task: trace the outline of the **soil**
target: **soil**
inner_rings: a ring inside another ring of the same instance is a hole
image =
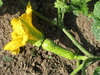
[[[13,30],[11,24],[11,20],[16,17],[18,17],[25,12],[26,7],[18,0],[3,0],[4,3],[2,7],[0,7],[0,75],[68,75],[74,70],[77,68],[76,63],[78,61],[74,60],[69,60],[55,54],[47,51],[42,48],[43,47],[38,48],[34,46],[31,44],[27,44],[23,47],[21,47],[21,50],[19,54],[18,55],[14,55],[10,53],[10,52],[6,50],[4,52],[4,47],[7,43],[11,41],[11,33]],[[81,14],[77,17],[71,13],[66,13],[65,16],[64,20],[64,24],[66,28],[81,45],[88,51],[94,55],[99,55],[100,43],[100,42],[96,40],[95,36],[93,35],[91,27],[92,27],[93,20],[92,19],[88,20],[87,17]],[[80,51],[78,49],[71,41],[60,29],[55,26],[53,26],[49,23],[39,17],[34,14],[33,15],[33,25],[38,29],[44,33],[46,38],[49,38],[55,41],[57,44],[66,49],[68,49],[76,53],[79,51],[79,54],[83,55],[84,54]],[[33,0],[31,1],[32,7],[35,11],[36,10],[43,15],[50,19],[56,18],[57,16],[57,10],[58,9],[54,8],[54,4],[55,0]],[[86,75],[90,75],[93,74],[94,69],[100,66],[100,62],[98,61],[97,61],[86,68]],[[78,75],[81,75],[82,72],[80,71],[79,70]],[[97,1],[93,2],[92,3],[92,7],[94,2],[95,3]],[[9,60],[5,59],[8,57]],[[29,1],[25,0],[23,0],[27,2]],[[33,51],[35,54],[35,55],[32,53]],[[52,56],[52,58],[48,58],[51,56]]]

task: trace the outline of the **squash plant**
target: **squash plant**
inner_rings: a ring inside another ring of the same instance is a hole
[[[100,29],[100,12],[99,14],[100,8],[100,1],[96,2],[95,6],[94,7],[94,11],[93,9],[94,14],[90,13],[89,13],[87,5],[88,2],[92,0],[71,0],[70,3],[70,5],[68,5],[69,3],[67,0],[56,0],[55,5],[54,7],[57,8],[58,13],[58,17],[57,20],[50,20],[39,13],[37,11],[33,10],[33,14],[34,13],[45,20],[53,24],[53,26],[55,25],[61,29],[69,38],[72,42],[72,43],[76,45],[80,51],[82,51],[85,55],[86,56],[78,55],[69,50],[67,50],[59,46],[55,43],[54,42],[54,41],[48,38],[44,38],[44,37],[43,33],[36,29],[32,24],[32,10],[30,2],[28,4],[23,1],[25,0],[20,0],[25,6],[27,5],[26,9],[26,13],[22,14],[21,17],[17,18],[14,18],[11,23],[13,27],[14,31],[12,33],[12,41],[5,46],[4,49],[7,50],[11,51],[14,55],[19,54],[20,50],[20,46],[21,47],[25,46],[26,41],[27,42],[39,47],[42,46],[45,50],[50,51],[58,55],[68,59],[70,60],[74,59],[78,60],[77,64],[81,60],[83,61],[82,64],[78,64],[78,66],[79,67],[75,69],[70,75],[75,75],[78,71],[82,69],[82,71],[83,75],[86,75],[85,71],[86,67],[93,63],[94,62],[98,60],[100,60],[100,57],[96,56],[95,56],[91,54],[80,45],[67,30],[64,26],[63,22],[64,16],[65,13],[68,12],[73,12],[73,14],[77,15],[78,17],[80,12],[81,13],[86,16],[89,16],[89,18],[93,18],[94,22],[92,25],[92,31],[96,37],[99,42],[100,40],[100,33],[99,35]],[[12,46],[12,48],[9,47]],[[96,71],[98,71],[97,69]]]

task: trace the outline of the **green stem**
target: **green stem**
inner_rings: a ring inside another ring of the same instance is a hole
[[[75,54],[74,59],[80,60],[84,60],[88,58],[87,56],[77,55],[76,56]]]
[[[51,20],[37,12],[36,10],[31,11],[41,18],[53,24],[53,22]]]
[[[83,64],[80,65],[80,66],[73,71],[70,75],[74,75],[81,69]]]
[[[61,22],[60,24],[61,20],[61,12],[60,14],[61,10],[60,8],[56,9],[58,10],[58,26],[61,26]],[[58,2],[59,0],[56,1]]]
[[[78,68],[80,65],[80,61],[82,60],[77,60],[77,63],[76,64]]]
[[[82,47],[73,37],[66,29],[63,25],[59,28],[70,38],[70,39],[82,52],[88,56],[92,56],[92,54],[91,54]]]

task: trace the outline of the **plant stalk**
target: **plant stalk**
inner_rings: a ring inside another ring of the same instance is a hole
[[[58,26],[61,26],[61,12],[60,14],[61,10],[60,8],[56,9],[58,10]],[[58,2],[59,0],[56,1]]]
[[[91,54],[82,47],[75,39],[66,29],[63,25],[59,28],[70,38],[71,42],[72,40],[72,44],[73,42],[79,49],[80,50],[85,54],[88,56],[92,56],[92,54]]]
[[[70,75],[74,75],[81,69],[83,64],[80,65],[80,66],[73,71]]]
[[[87,56],[77,55],[76,56],[75,54],[74,59],[80,60],[84,60],[88,58]]]

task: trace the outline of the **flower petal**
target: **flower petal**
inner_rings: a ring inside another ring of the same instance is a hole
[[[18,18],[14,18],[11,22],[12,25],[14,30],[17,34],[21,35],[25,34],[25,32],[22,26],[22,24]]]
[[[15,54],[19,54],[20,50],[20,48],[17,49],[13,51],[12,50],[12,54],[17,55]]]
[[[29,14],[31,17],[32,13],[32,8],[30,2],[28,2],[28,4],[26,8],[26,12],[28,16]]]
[[[28,41],[28,36],[24,36],[26,35],[22,36],[21,36],[15,39],[11,39],[13,40],[7,44],[4,48],[4,50],[8,50],[12,52],[13,51],[19,48],[20,47],[21,47],[25,46],[27,39]]]

